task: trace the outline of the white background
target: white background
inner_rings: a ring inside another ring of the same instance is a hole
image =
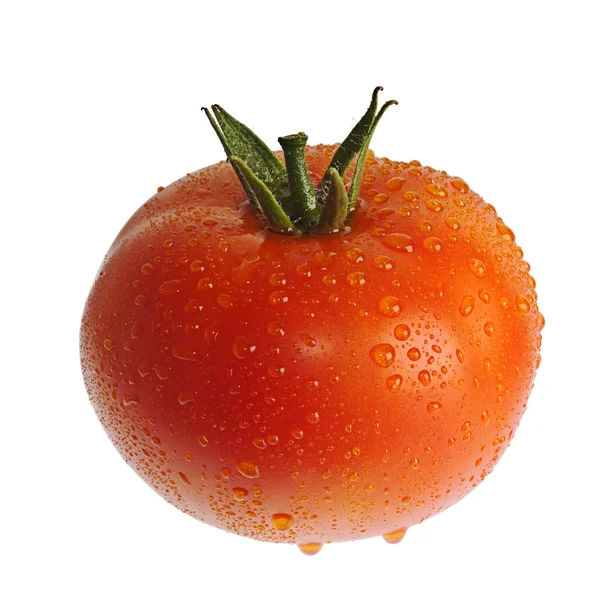
[[[600,394],[598,390],[599,319],[598,286],[600,180],[598,65],[600,49],[595,2],[311,2],[53,2],[5,2],[0,10],[1,110],[1,360],[1,597],[11,599],[348,598],[598,598],[598,498]],[[293,546],[270,545],[239,538],[192,520],[160,499],[124,463],[109,442],[87,400],[78,363],[78,329],[85,298],[104,253],[127,217],[159,187],[224,156],[199,107],[216,101],[258,131],[272,147],[279,135],[305,130],[313,143],[340,141],[362,113],[376,84],[386,87],[381,99],[399,99],[372,140],[375,153],[399,160],[415,159],[465,178],[514,229],[538,284],[540,307],[546,318],[542,363],[529,407],[511,447],[492,475],[469,496],[447,512],[410,530],[402,544],[391,546],[378,539],[326,546],[317,557],[305,557]]]

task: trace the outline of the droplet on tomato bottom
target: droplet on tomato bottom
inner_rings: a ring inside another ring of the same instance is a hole
[[[293,518],[291,515],[284,513],[277,513],[272,515],[271,520],[273,527],[279,531],[286,531],[291,528],[293,522]]]
[[[475,302],[473,297],[469,295],[463,296],[463,298],[459,307],[460,314],[464,317],[468,317],[472,313],[475,306]]]
[[[304,555],[311,556],[315,555],[322,549],[323,545],[322,543],[318,543],[310,543],[298,544],[299,549]]]
[[[391,296],[385,296],[379,300],[378,307],[379,312],[383,315],[389,317],[393,317],[397,316],[400,312],[402,307],[400,301],[397,297]]]
[[[257,478],[260,476],[259,468],[254,462],[250,461],[240,461],[236,463],[236,467],[239,473],[243,476],[250,479]]]
[[[392,345],[385,343],[381,343],[383,344],[378,344],[372,347],[370,353],[371,359],[378,365],[385,368],[389,367],[394,362],[395,356],[395,350]]]
[[[474,258],[470,258],[468,261],[468,266],[470,271],[475,277],[479,278],[483,278],[486,273],[486,267],[484,263],[478,259]]]
[[[411,331],[408,325],[404,324],[400,324],[395,327],[394,332],[394,337],[400,341],[406,341],[410,337]]]
[[[396,544],[400,542],[405,536],[407,530],[406,528],[403,528],[387,533],[382,536],[385,541],[390,544]]]

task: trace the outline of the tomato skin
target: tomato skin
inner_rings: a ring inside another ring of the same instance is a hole
[[[269,232],[247,202],[230,166],[223,162],[185,177],[156,194],[132,216],[109,250],[86,304],[81,331],[82,366],[90,400],[109,436],[125,460],[166,500],[203,522],[260,540],[303,544],[365,538],[409,527],[452,505],[483,480],[506,449],[524,411],[538,365],[543,319],[538,311],[535,284],[512,233],[489,206],[461,180],[419,165],[394,162],[369,156],[357,209],[344,233],[289,237]],[[317,183],[331,158],[333,146],[309,147],[307,157],[311,175]]]

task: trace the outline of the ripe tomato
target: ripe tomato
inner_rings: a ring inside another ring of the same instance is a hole
[[[442,511],[467,494],[489,474],[509,444],[525,408],[538,364],[543,318],[538,311],[534,280],[511,230],[463,180],[419,164],[380,159],[365,151],[365,169],[355,209],[340,232],[290,236],[270,231],[259,213],[251,207],[230,163],[223,162],[188,175],[158,192],[132,216],[111,246],[87,300],[81,331],[82,367],[91,402],[115,447],[140,476],[169,502],[201,521],[258,540],[295,543],[310,555],[324,543],[383,535],[388,542],[399,541],[407,528]],[[309,174],[314,186],[322,179],[337,147],[320,145],[305,149]]]

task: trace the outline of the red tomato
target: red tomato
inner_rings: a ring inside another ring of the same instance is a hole
[[[369,153],[356,209],[340,233],[287,236],[270,231],[249,202],[230,164],[223,162],[188,175],[160,191],[135,213],[112,244],[86,303],[81,333],[82,367],[91,402],[115,447],[140,476],[169,502],[201,521],[258,540],[298,544],[306,553],[316,553],[323,543],[383,535],[388,542],[399,541],[407,528],[442,511],[467,494],[489,474],[509,444],[524,411],[538,365],[543,317],[538,311],[534,280],[511,230],[463,180],[421,165],[378,158]],[[312,182],[318,185],[332,157],[334,146],[307,147],[306,157]]]

